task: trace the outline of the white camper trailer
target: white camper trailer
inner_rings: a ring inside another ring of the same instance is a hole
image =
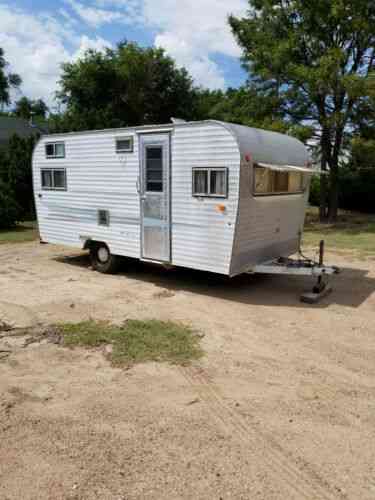
[[[117,256],[126,256],[173,266],[180,266],[232,276],[257,270],[261,266],[281,257],[287,257],[298,251],[304,220],[312,171],[309,155],[304,145],[294,138],[285,135],[218,121],[186,122],[175,120],[172,124],[51,135],[42,137],[36,146],[33,157],[33,179],[36,205],[41,241],[91,250],[94,268],[106,273],[114,269]]]

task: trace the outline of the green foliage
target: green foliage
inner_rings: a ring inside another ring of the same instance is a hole
[[[14,113],[17,117],[23,118],[29,120],[32,116],[40,119],[45,119],[48,111],[48,107],[47,106],[42,99],[34,100],[29,99],[24,96],[18,100],[15,104]]]
[[[4,104],[8,105],[10,102],[10,92],[11,88],[17,88],[21,85],[22,79],[16,74],[7,72],[6,69],[8,65],[7,61],[5,59],[4,55],[4,51],[0,46],[0,105]]]
[[[363,137],[357,137],[353,138],[351,145],[351,160],[353,169],[367,169],[371,168],[375,170],[375,128],[371,139],[367,139]]]
[[[63,336],[65,346],[80,346],[97,347],[107,344],[112,344],[112,352],[109,357],[115,365],[124,366],[151,361],[160,361],[178,364],[185,364],[194,359],[201,357],[203,353],[199,345],[200,338],[188,327],[177,323],[154,320],[143,321],[135,320],[128,320],[121,326],[113,325],[106,322],[96,322],[92,320],[74,324],[69,323],[56,326]]]
[[[0,222],[2,228],[11,227],[18,221],[33,217],[34,213],[34,203],[32,185],[32,154],[36,139],[33,137],[23,139],[15,134],[10,140],[6,148],[0,152],[0,181],[3,187],[1,190],[4,194],[0,197],[0,210],[8,215]]]
[[[341,169],[338,182],[339,186],[339,206],[341,209],[365,213],[375,213],[374,195],[375,191],[375,168],[368,168],[354,169],[349,166]],[[313,177],[310,190],[310,197],[309,201],[312,206],[319,206],[320,200],[320,179],[317,177]]]
[[[375,191],[375,168],[354,170],[347,168],[341,172],[339,183],[340,187],[340,206],[344,209],[370,213],[375,213],[374,195]]]
[[[316,175],[312,177],[311,181],[310,190],[309,201],[310,205],[315,206],[319,206],[320,204],[320,178]]]
[[[0,229],[8,229],[14,227],[18,218],[20,212],[20,208],[15,199],[14,193],[12,191],[10,186],[0,179]]]
[[[322,167],[330,166],[330,217],[335,218],[337,214],[338,194],[339,162],[346,136],[351,134],[354,122],[363,116],[363,110],[367,110],[372,93],[371,72],[375,70],[375,3],[371,0],[320,0],[313,2],[305,0],[249,0],[248,16],[242,19],[230,16],[230,25],[243,51],[243,61],[250,74],[258,80],[258,89],[271,88],[280,101],[280,106],[292,122],[312,126],[321,137]]]
[[[108,50],[103,54],[90,49],[82,59],[76,62],[64,64],[60,82],[61,88],[58,96],[66,108],[66,112],[62,118],[54,117],[51,122],[56,130],[68,130],[95,129],[158,123],[168,123],[172,116],[188,119],[193,117],[196,93],[191,79],[186,70],[177,68],[175,62],[159,48],[142,48],[135,44],[126,42],[118,45],[115,50]]]

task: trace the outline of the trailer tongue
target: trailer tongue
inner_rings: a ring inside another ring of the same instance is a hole
[[[309,304],[317,303],[318,301],[332,292],[332,288],[329,282],[329,276],[340,273],[340,269],[335,266],[324,266],[324,241],[321,240],[319,250],[319,261],[317,262],[306,258],[300,253],[299,258],[294,259],[281,257],[278,259],[255,266],[250,272],[251,274],[255,273],[264,274],[276,274],[291,275],[310,276],[318,279],[311,292],[305,293],[301,295],[301,301]]]

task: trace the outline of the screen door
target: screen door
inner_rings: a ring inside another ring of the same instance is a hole
[[[141,170],[140,174],[141,226],[141,258],[163,262],[170,262],[171,253],[170,246],[170,134],[146,134],[140,136],[140,166]]]

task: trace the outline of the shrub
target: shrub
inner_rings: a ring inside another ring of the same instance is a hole
[[[20,208],[18,204],[15,199],[14,193],[10,189],[9,185],[5,184],[0,178],[0,229],[7,229],[11,228],[15,226],[20,214]]]

